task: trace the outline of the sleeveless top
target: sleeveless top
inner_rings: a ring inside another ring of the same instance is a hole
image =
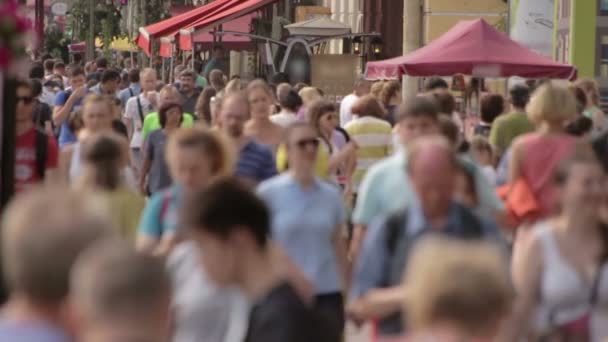
[[[592,283],[583,280],[580,275],[561,254],[553,233],[548,222],[544,222],[537,225],[533,232],[541,242],[543,258],[543,262],[540,286],[540,304],[536,312],[536,327],[537,332],[547,331],[553,327],[565,324],[576,320],[589,313],[591,307],[590,303]],[[608,312],[604,309],[608,303],[608,265],[603,265],[598,286],[597,301],[590,317],[590,331],[592,338],[591,342],[600,341],[608,335]]]
[[[78,178],[82,173],[81,148],[80,142],[77,142],[72,145],[73,147],[73,152],[71,156],[69,171],[69,178],[70,182],[71,182]],[[123,177],[126,184],[130,189],[134,190],[138,189],[137,181],[132,169],[128,167],[125,167],[122,172]]]
[[[546,218],[555,212],[556,200],[556,190],[553,178],[555,170],[560,161],[571,153],[577,138],[565,134],[549,136],[543,135],[536,133],[530,133],[525,135],[521,138],[523,142],[523,158],[521,162],[521,175],[527,182],[534,194],[540,206],[541,210],[540,218]]]

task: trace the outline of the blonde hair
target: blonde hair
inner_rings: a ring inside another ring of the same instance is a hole
[[[374,83],[373,83],[370,90],[370,94],[379,99],[380,99],[382,91],[383,91],[386,81],[378,81]]]
[[[298,94],[302,99],[303,102],[305,106],[310,106],[314,103],[322,99],[322,97],[317,88],[313,87],[305,87],[300,90]]]
[[[559,85],[553,82],[549,81],[537,89],[534,93],[526,109],[529,117],[533,123],[538,124],[545,122],[555,124],[562,123],[574,118],[577,113],[577,103],[575,97],[566,86]]]
[[[596,106],[600,106],[600,95],[598,82],[594,79],[587,78],[576,81],[575,85],[583,90],[588,97],[592,105]]]
[[[230,146],[226,139],[218,132],[202,127],[198,126],[189,128],[181,128],[174,132],[169,138],[166,149],[166,158],[169,165],[175,157],[175,151],[179,149],[193,147],[198,149],[212,164],[211,169],[213,177],[222,177],[232,175],[234,167],[234,154],[228,146]]]
[[[93,93],[86,96],[83,103],[83,110],[82,108],[83,115],[86,113],[88,109],[91,105],[101,103],[106,105],[108,109],[108,113],[113,117],[115,116],[111,114],[114,113],[114,105],[109,99],[106,95],[101,95]]]
[[[447,322],[455,324],[469,334],[476,337],[489,337],[494,327],[510,310],[513,292],[510,284],[506,257],[496,245],[486,242],[468,242],[444,238],[430,238],[419,243],[410,257],[404,282],[407,289],[407,299],[404,306],[408,319],[408,324],[415,330],[425,329],[434,324]]]

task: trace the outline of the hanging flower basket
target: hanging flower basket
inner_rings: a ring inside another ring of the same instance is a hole
[[[5,70],[12,69],[15,63],[19,63],[26,55],[26,51],[28,44],[33,42],[34,37],[32,33],[32,25],[29,19],[22,15],[19,10],[17,0],[3,0],[0,4],[0,68]]]

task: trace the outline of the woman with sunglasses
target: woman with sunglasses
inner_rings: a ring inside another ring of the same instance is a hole
[[[161,129],[153,131],[146,140],[144,151],[144,157],[142,171],[140,178],[140,190],[145,194],[154,194],[170,186],[172,182],[172,179],[165,158],[165,146],[169,136],[181,126],[184,115],[181,104],[169,102],[163,104],[159,110],[159,117]]]
[[[344,325],[344,311],[342,290],[346,288],[347,276],[346,245],[342,235],[345,221],[345,213],[341,193],[336,187],[315,176],[315,164],[321,142],[314,128],[306,123],[295,123],[287,129],[285,144],[290,168],[288,172],[261,183],[258,187],[258,192],[270,208],[272,215],[272,235],[277,243],[313,283],[316,290],[315,310],[329,322],[334,342],[340,340]]]

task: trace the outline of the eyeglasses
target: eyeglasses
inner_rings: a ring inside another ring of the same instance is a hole
[[[300,149],[304,149],[309,146],[316,148],[319,146],[319,142],[317,138],[312,138],[310,139],[303,139],[297,142],[296,143],[296,147],[297,145]]]
[[[31,104],[33,100],[33,97],[25,96],[17,96],[16,99],[17,102],[23,101],[24,104]]]

